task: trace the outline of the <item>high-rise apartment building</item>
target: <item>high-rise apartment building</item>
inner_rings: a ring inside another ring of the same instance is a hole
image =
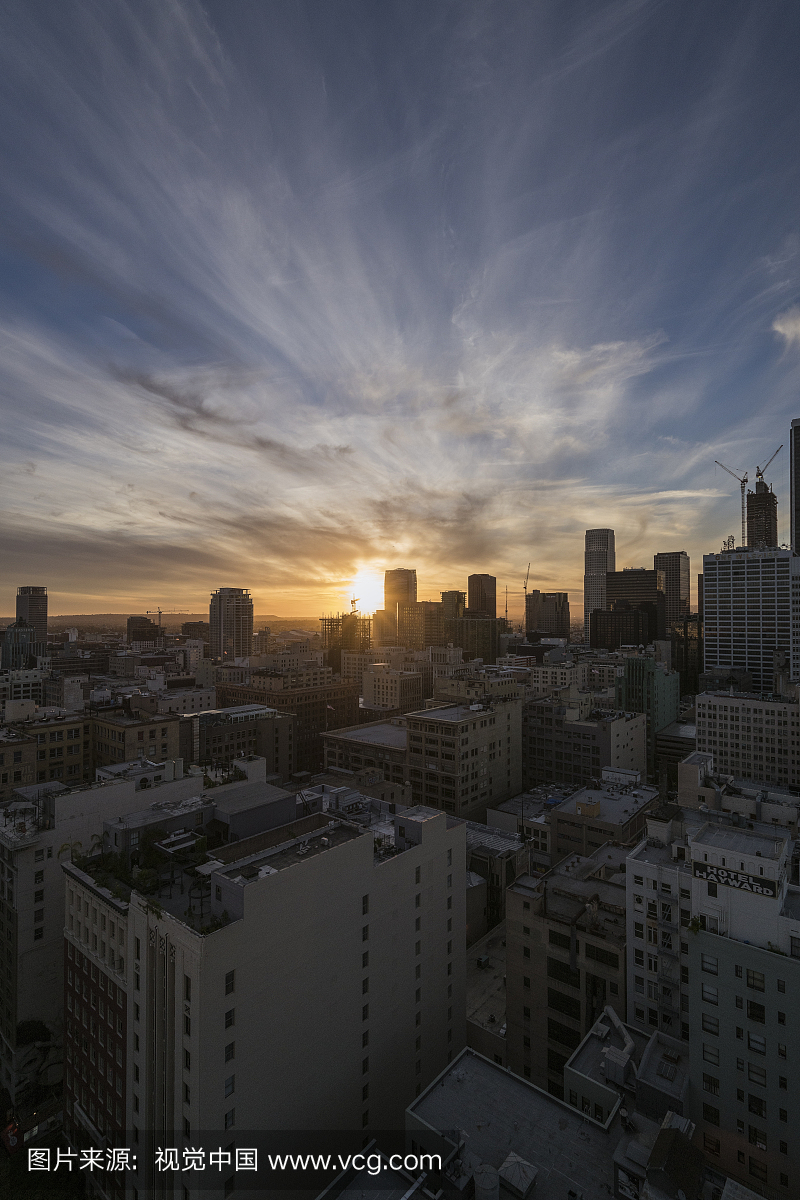
[[[755,491],[748,491],[746,500],[747,544],[750,548],[764,547],[769,548],[778,546],[778,502],[777,497],[763,479],[759,478],[756,483]]]
[[[482,613],[492,618],[496,617],[496,578],[487,574],[473,574],[468,577],[468,610],[471,615]]]
[[[28,585],[18,587],[16,601],[16,617],[18,621],[23,620],[33,626],[36,632],[36,641],[46,646],[47,640],[48,605],[47,588],[43,586],[33,586]]]
[[[758,549],[747,547],[705,555],[703,561],[703,618],[704,668],[706,672],[733,668],[750,672],[755,692],[771,693],[773,685],[774,652],[780,648],[788,652],[791,679],[800,678],[800,618],[792,616],[800,606],[800,559],[789,551],[776,548]]]
[[[790,541],[791,549],[797,553],[800,546],[800,419],[794,419],[791,423],[789,448],[790,454]]]
[[[590,616],[592,611],[606,608],[606,575],[616,570],[615,547],[615,534],[613,529],[588,529],[585,534],[584,612],[584,641],[588,644],[590,637]]]
[[[212,659],[227,659],[232,661],[237,658],[250,656],[252,649],[253,625],[253,603],[249,590],[229,587],[219,589],[211,595],[209,614],[210,636],[210,652]]]
[[[224,1131],[233,1140],[237,1130],[359,1130],[403,1128],[403,1110],[465,1045],[465,966],[466,826],[433,809],[410,808],[384,822],[379,834],[325,811],[211,851],[202,898],[160,896],[157,904],[115,878],[109,856],[76,866],[65,863],[65,1123],[68,1140],[96,1139],[113,1130],[166,1131],[181,1142],[202,1130]],[[151,1194],[153,1163],[139,1153],[138,1194]],[[221,1196],[235,1176],[230,1167],[218,1183]]]
[[[658,553],[654,555],[654,569],[663,572],[664,578],[665,606],[665,615],[667,630],[675,622],[682,620],[690,613],[690,556],[684,551]]]
[[[542,632],[558,637],[570,639],[570,614],[568,593],[560,592],[548,593],[532,590],[527,593],[525,599],[525,632],[527,637],[536,632]]]

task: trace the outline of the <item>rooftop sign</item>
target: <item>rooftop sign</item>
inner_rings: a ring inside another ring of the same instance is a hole
[[[777,893],[777,883],[772,880],[756,877],[746,873],[711,864],[693,861],[693,876],[700,879],[760,895],[775,897]]]

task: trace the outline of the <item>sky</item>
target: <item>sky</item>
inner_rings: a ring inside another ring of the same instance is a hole
[[[718,0],[336,0],[78,0],[8,0],[0,14],[0,404],[0,611],[11,614],[17,584],[47,584],[52,613],[135,611],[158,606],[201,612],[217,586],[250,587],[259,612],[291,616],[380,607],[383,569],[416,566],[421,599],[461,587],[471,572],[493,573],[518,617],[528,561],[531,587],[565,591],[581,607],[584,529],[614,527],[618,567],[651,565],[654,551],[688,550],[693,568],[740,526],[739,485],[713,461],[754,477],[800,415],[799,6]],[[788,450],[785,445],[766,475],[780,497],[780,540],[788,536]]]

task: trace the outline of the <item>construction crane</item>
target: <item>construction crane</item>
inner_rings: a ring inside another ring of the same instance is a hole
[[[763,477],[764,473],[783,447],[782,443],[768,461],[763,468],[756,467],[756,481],[759,482],[759,481],[763,482]]]
[[[161,619],[162,613],[178,613],[182,610],[162,610],[158,608],[155,610],[146,610],[146,615],[158,615],[158,621],[159,637],[162,633],[162,624]]]
[[[748,476],[746,472],[743,477],[739,477],[736,473],[717,460],[714,462],[721,467],[739,481],[741,490],[741,510],[742,532],[742,539],[741,543],[742,547],[746,547],[746,487],[748,480]]]
[[[525,597],[527,597],[527,593],[530,571],[531,563],[529,562],[527,570],[525,579],[523,583],[523,589]]]
[[[360,598],[352,597],[350,602],[351,604],[351,614],[356,614],[358,610],[357,611],[357,606]]]

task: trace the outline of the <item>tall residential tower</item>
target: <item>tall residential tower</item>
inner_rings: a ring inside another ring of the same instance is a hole
[[[211,595],[209,615],[210,633],[210,648],[211,658],[220,658],[232,661],[237,658],[250,656],[252,649],[253,625],[253,603],[249,590],[229,587],[219,589]]]

